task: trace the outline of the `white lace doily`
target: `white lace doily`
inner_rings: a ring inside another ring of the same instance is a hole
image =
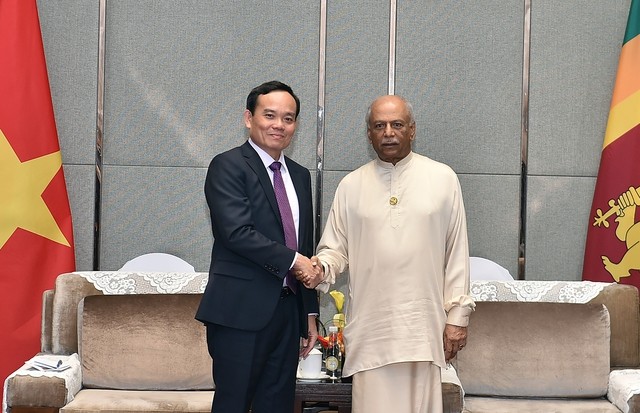
[[[627,369],[623,370],[615,370],[610,373],[607,398],[615,405],[625,413],[629,413],[629,400],[635,395],[640,394],[640,370],[634,369]]]
[[[3,413],[7,413],[8,409],[7,402],[7,389],[8,381],[15,376],[20,375],[26,375],[34,377],[56,377],[64,380],[67,393],[65,404],[70,402],[74,399],[74,395],[80,391],[82,383],[82,375],[79,357],[77,353],[68,356],[62,355],[38,355],[29,360],[27,363],[36,360],[41,360],[55,363],[59,360],[63,361],[63,365],[70,365],[69,369],[59,372],[48,372],[32,369],[25,365],[8,376],[4,383],[2,408]]]
[[[583,281],[527,281],[523,280],[513,281],[488,281],[476,280],[471,282],[470,291],[472,298],[476,301],[499,301],[542,302],[587,303],[598,295],[610,283]]]
[[[121,294],[162,294],[166,293],[170,294],[183,293],[187,294],[200,293],[204,292],[208,278],[208,273],[199,272],[136,272],[114,271],[89,271],[85,272],[74,272],[90,282],[105,295]]]

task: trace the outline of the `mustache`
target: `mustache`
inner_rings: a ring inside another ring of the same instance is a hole
[[[386,138],[381,140],[380,145],[390,145],[399,144],[399,140],[395,138]]]

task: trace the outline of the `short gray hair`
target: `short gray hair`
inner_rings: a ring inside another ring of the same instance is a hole
[[[408,102],[404,97],[397,95],[393,95],[399,98],[406,106],[409,116],[410,124],[414,124],[415,122],[415,118],[413,108],[410,102]],[[369,106],[365,117],[365,122],[368,128],[371,115],[371,109],[372,105],[380,98],[376,98]]]

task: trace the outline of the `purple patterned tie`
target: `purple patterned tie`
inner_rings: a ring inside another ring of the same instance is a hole
[[[277,161],[272,163],[269,167],[274,172],[274,190],[284,230],[285,245],[293,250],[297,251],[297,239],[295,226],[289,202],[281,173],[281,163]],[[292,271],[288,271],[286,277],[286,284],[294,293],[297,292],[297,284]]]

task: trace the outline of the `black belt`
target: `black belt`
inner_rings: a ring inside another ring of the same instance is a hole
[[[280,296],[281,299],[293,294],[294,294],[292,290],[288,287],[286,286],[284,287],[283,287],[281,291]]]

